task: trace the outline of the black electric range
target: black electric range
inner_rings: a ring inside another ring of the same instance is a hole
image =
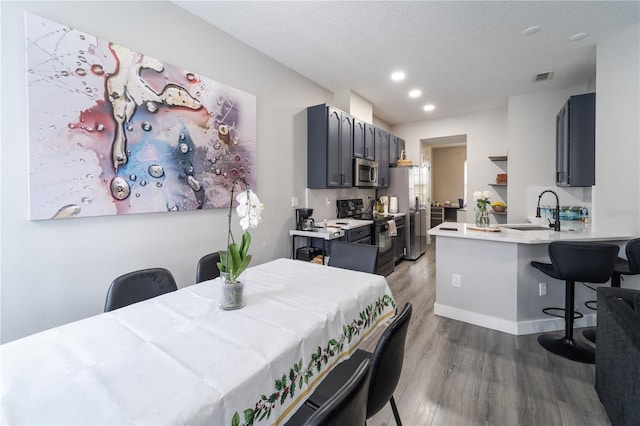
[[[394,258],[395,250],[395,239],[389,235],[388,229],[388,222],[394,218],[394,216],[374,213],[370,211],[365,211],[363,199],[346,199],[344,200],[337,200],[337,217],[340,219],[344,218],[366,220],[372,220],[372,244],[378,246],[378,274],[385,276],[394,271],[395,267],[395,262]]]

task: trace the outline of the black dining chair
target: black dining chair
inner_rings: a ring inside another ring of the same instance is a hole
[[[393,394],[400,378],[403,364],[405,342],[409,323],[412,312],[412,305],[408,302],[401,312],[387,328],[378,341],[373,353],[358,349],[351,357],[334,368],[320,384],[308,400],[308,404],[314,407],[320,407],[329,400],[353,373],[364,359],[371,359],[371,376],[368,393],[366,419],[370,418],[377,413],[389,402],[397,425],[402,425]]]
[[[171,272],[163,268],[149,268],[128,273],[116,278],[111,284],[107,294],[104,311],[107,312],[120,308],[167,293],[177,290],[176,282]]]
[[[196,272],[196,283],[200,283],[200,282],[214,279],[220,276],[220,271],[217,264],[220,260],[219,252],[215,252],[203,256],[198,262]]]
[[[339,241],[331,242],[331,251],[328,263],[328,266],[376,274],[377,273],[378,263],[378,246],[345,242]]]
[[[367,399],[370,380],[370,360],[364,359],[344,384],[322,405],[317,410],[305,403],[296,412],[285,426],[343,426],[366,425]]]
[[[613,272],[619,249],[617,245],[604,243],[590,242],[568,242],[554,241],[549,244],[548,251],[551,263],[532,261],[530,265],[553,278],[565,281],[565,300],[564,315],[565,325],[564,336],[560,336],[555,333],[545,333],[538,336],[538,343],[549,351],[568,359],[584,363],[595,364],[595,352],[592,348],[574,341],[573,332],[575,312],[575,282],[602,283],[608,282]]]

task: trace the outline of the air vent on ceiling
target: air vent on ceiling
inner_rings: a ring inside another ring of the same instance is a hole
[[[534,82],[545,81],[552,79],[554,72],[552,71],[553,72],[549,72],[541,73],[537,74],[534,78]]]

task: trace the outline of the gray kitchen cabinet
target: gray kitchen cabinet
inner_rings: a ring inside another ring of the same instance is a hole
[[[363,121],[353,118],[353,156],[356,158],[361,158],[369,160],[375,160],[375,149],[374,140],[375,133],[373,127],[366,124]]]
[[[353,183],[353,118],[348,114],[336,108],[322,104],[307,108],[307,142],[308,146],[307,161],[307,186],[314,189],[327,188],[352,187]]]
[[[595,93],[589,93],[570,97],[556,117],[556,186],[587,187],[595,185]]]
[[[389,165],[390,135],[385,131],[375,127],[375,146],[376,160],[378,163],[378,188],[387,188],[389,185]]]
[[[405,141],[397,136],[391,135],[390,134],[389,165],[391,167],[397,167],[397,161],[400,159],[402,151],[406,150],[405,149]]]

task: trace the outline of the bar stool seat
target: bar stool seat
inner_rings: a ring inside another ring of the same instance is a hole
[[[538,337],[538,342],[546,349],[556,354],[575,361],[586,363],[595,363],[595,352],[592,348],[578,343],[573,339],[573,330],[575,303],[575,282],[604,283],[609,280],[613,272],[619,248],[613,244],[586,242],[557,242],[549,243],[549,256],[552,264],[534,261],[530,262],[533,267],[553,278],[565,281],[565,325],[564,336],[559,336],[555,333],[544,333]]]

